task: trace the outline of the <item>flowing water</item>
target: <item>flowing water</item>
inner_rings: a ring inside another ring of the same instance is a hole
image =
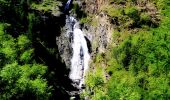
[[[64,11],[65,12],[68,10],[72,1],[73,0],[68,0],[65,6]]]
[[[73,31],[73,42],[72,46],[73,50],[73,55],[71,61],[71,70],[69,78],[73,80],[73,82],[79,83],[78,84],[80,88],[81,88],[81,87],[84,83],[85,74],[88,68],[88,64],[90,57],[89,53],[88,52],[87,42],[86,41],[82,31],[78,28],[74,28]]]
[[[90,55],[89,55],[87,43],[84,35],[81,29],[78,27],[79,25],[78,21],[73,17],[68,15],[67,14],[66,21],[66,25],[67,23],[69,27],[70,27],[68,31],[69,31],[69,32],[73,38],[72,39],[73,42],[72,43],[73,53],[71,61],[71,65],[69,77],[73,82],[75,86],[81,89],[82,85],[83,87],[85,76],[85,74],[88,68],[88,64],[90,59]],[[69,9],[70,4],[72,0],[68,0],[66,5],[65,7],[65,11]]]

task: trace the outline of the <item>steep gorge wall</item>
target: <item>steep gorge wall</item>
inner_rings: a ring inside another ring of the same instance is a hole
[[[110,17],[106,14],[104,12],[100,12],[101,5],[108,3],[108,0],[95,0],[93,1],[89,0],[79,1],[81,0],[77,0],[73,2],[73,6],[77,3],[79,7],[72,10],[78,10],[79,12],[77,13],[73,11],[69,11],[72,12],[69,14],[76,17],[81,16],[78,14],[83,14],[80,12],[84,12],[86,15],[86,17],[89,17],[94,21],[95,25],[90,23],[81,23],[81,27],[83,32],[84,32],[87,42],[88,42],[89,52],[93,54],[90,55],[94,56],[98,53],[104,53],[107,48],[109,44],[112,40],[112,31],[113,27],[110,23]],[[72,50],[70,38],[68,31],[69,30],[68,27],[69,27],[66,22],[65,24],[67,25],[62,28],[61,34],[60,36],[56,38],[57,42],[57,45],[59,49],[60,54],[63,60],[66,64],[69,69],[70,67],[70,61],[72,54]],[[78,20],[81,20],[81,18],[78,18]]]
[[[112,41],[112,31],[113,27],[111,23],[109,22],[111,21],[109,16],[104,12],[103,12],[100,10],[102,6],[103,5],[108,4],[108,0],[93,0],[95,1],[88,0],[83,1],[85,2],[85,6],[83,6],[83,8],[85,12],[85,14],[86,12],[88,17],[90,14],[91,20],[92,20],[94,24],[88,23],[84,23],[83,26],[83,30],[87,36],[91,41],[92,46],[92,50],[93,54],[100,53],[104,53],[107,48]]]

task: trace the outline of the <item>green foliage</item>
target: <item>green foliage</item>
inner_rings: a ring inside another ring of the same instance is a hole
[[[33,13],[29,13],[28,16],[28,24],[29,22],[28,28],[28,32],[31,36],[32,33],[31,33],[34,26],[33,25],[34,21],[36,17]]]
[[[109,75],[108,81],[104,81],[102,88],[100,87],[93,88],[92,90],[88,89],[85,91],[91,91],[95,92],[92,95],[88,94],[89,97],[95,100],[135,100],[166,100],[170,98],[170,91],[169,93],[170,87],[169,83],[170,81],[170,62],[169,64],[170,52],[169,54],[170,47],[169,43],[170,43],[170,12],[169,13],[170,8],[167,0],[153,0],[158,6],[160,1],[163,6],[159,8],[162,15],[163,15],[159,27],[155,28],[147,27],[147,30],[144,29],[144,27],[137,27],[140,28],[135,34],[126,34],[129,33],[134,33],[132,32],[124,32],[124,29],[119,28],[122,31],[113,31],[117,32],[114,36],[114,40],[122,38],[122,41],[118,42],[120,44],[100,56],[97,56],[94,60],[94,64],[96,73],[90,73],[93,75],[87,76],[94,79],[88,79],[88,81],[95,80],[92,82],[88,82],[91,83],[96,82],[94,77],[97,77],[99,72],[100,76]],[[148,25],[151,23],[152,19],[148,12],[138,10],[136,7],[125,5],[123,14],[128,18],[125,21],[124,19],[125,25],[129,18],[133,20],[133,24],[140,25],[140,24],[144,25]],[[100,70],[97,71],[98,65],[106,67],[105,73],[100,73]],[[120,0],[116,2],[121,5],[124,0]],[[95,87],[95,84],[87,84],[88,86]],[[94,91],[98,89],[100,91]]]
[[[2,52],[3,53],[4,53],[7,58],[11,58],[16,57],[16,55],[15,57],[16,53],[14,41],[12,38],[11,40],[3,41],[1,50]]]
[[[88,77],[87,82],[86,82],[88,86],[92,88],[96,87],[101,86],[104,84],[104,79],[102,75],[103,75],[102,72],[102,68],[101,70],[100,68],[96,70],[95,74],[91,73],[89,73]]]
[[[20,60],[26,63],[29,63],[31,61],[33,54],[33,49],[31,49],[26,51],[21,55]]]
[[[120,99],[135,100],[140,100],[141,95],[140,92],[141,91],[140,88],[139,88],[135,85],[138,85],[134,83],[136,83],[135,80],[135,76],[134,78],[133,74],[127,72],[122,70],[123,71],[115,71],[112,76],[108,83],[108,95],[110,99]]]
[[[65,86],[62,83],[58,84],[58,77],[62,76],[59,74],[55,75],[57,70],[53,67],[50,67],[50,71],[54,69],[53,74],[49,76],[50,72],[47,73],[47,66],[41,64],[40,58],[42,61],[47,60],[42,64],[45,64],[49,66],[53,66],[57,65],[59,61],[57,57],[55,60],[55,55],[57,51],[55,48],[51,47],[51,37],[53,38],[54,33],[48,35],[44,35],[43,32],[53,28],[50,27],[55,23],[56,26],[56,22],[43,23],[48,21],[41,17],[45,13],[49,13],[45,15],[49,18],[51,22],[57,19],[51,16],[59,14],[60,10],[59,6],[61,6],[63,1],[53,0],[0,0],[0,87],[1,85],[0,92],[0,100],[9,100],[13,99],[20,100],[24,99],[43,100],[48,100],[51,96],[56,95],[64,94],[63,90],[59,90],[59,93],[54,93],[56,90],[49,85],[55,85],[58,89],[61,85]],[[45,44],[43,49],[37,40],[38,37],[41,41]],[[50,58],[46,60],[46,55],[50,55]],[[50,93],[53,89],[53,94]],[[47,26],[50,24],[51,26]]]
[[[16,63],[8,64],[5,66],[3,68],[0,72],[0,74],[1,82],[0,80],[1,87],[3,90],[0,95],[1,99],[7,99],[14,98],[18,99],[25,95],[30,95],[30,97],[28,98],[46,99],[50,96],[49,89],[50,89],[47,85],[46,79],[45,81],[42,76],[46,71],[46,67],[41,65],[35,64],[37,65],[27,65],[21,66],[19,65],[15,62]],[[28,92],[30,94],[24,94]]]
[[[71,10],[72,13],[76,14],[76,17],[80,19],[80,23],[83,24],[83,23],[90,24],[91,24],[93,20],[92,21],[93,17],[94,16],[89,15],[87,16],[86,14],[79,5],[78,3],[73,1],[73,6]]]
[[[136,7],[127,7],[125,10],[125,14],[126,14],[130,17],[134,17],[138,15],[138,11]]]
[[[169,38],[169,28],[165,28],[168,27],[170,23],[166,17],[162,21],[162,23],[159,28],[148,31],[139,32],[136,34],[132,35],[121,43],[117,48],[113,50],[114,54],[113,52],[115,58],[112,58],[113,60],[116,59],[117,63],[122,67],[121,70],[113,67],[112,72],[111,78],[108,83],[108,94],[110,99],[126,99],[131,100],[136,99],[134,100],[143,99],[164,99],[169,98],[169,88],[168,82],[170,81],[167,76],[170,71],[169,66],[169,55],[170,57],[169,50]],[[170,14],[166,13],[164,14],[168,17]],[[167,24],[162,24],[165,23]]]
[[[125,3],[126,0],[110,0],[108,1],[113,2],[117,4]]]
[[[0,24],[0,35],[3,35],[4,33],[4,28],[3,24]]]
[[[142,21],[143,21],[147,22],[151,20],[150,16],[146,13],[141,13],[140,17]]]
[[[83,96],[81,97],[84,97],[89,96],[91,100],[96,100],[100,99],[98,100],[103,99],[101,100],[105,99],[104,100],[108,97],[104,95],[106,94],[105,89],[106,88],[102,88],[105,86],[105,82],[106,80],[104,74],[104,69],[100,64],[100,63],[103,59],[101,55],[103,54],[98,54],[94,61],[96,64],[95,70],[91,70],[88,74],[87,76],[86,83],[87,86],[86,91],[82,94]]]
[[[59,14],[59,12],[60,14],[59,9],[60,11],[59,6],[61,6],[61,2],[60,1],[50,0],[43,0],[42,2],[38,4],[36,3],[32,3],[31,7],[34,9],[38,10],[44,13],[49,12],[53,13],[54,14]]]
[[[121,16],[122,10],[122,8],[116,8],[110,5],[103,5],[101,9],[103,11],[107,13],[109,14],[107,15],[111,15],[109,16],[114,17]]]
[[[126,70],[133,75],[135,81],[130,83],[134,84],[131,89],[129,85],[127,90],[128,90],[127,94],[128,93],[133,94],[134,89],[135,91],[135,95],[133,96],[132,97],[136,96],[140,96],[137,98],[142,99],[140,98],[149,99],[165,99],[169,97],[169,92],[167,92],[169,89],[168,81],[170,81],[167,77],[168,73],[170,72],[168,58],[169,60],[169,45],[166,43],[169,43],[169,39],[165,39],[169,36],[169,29],[165,28],[169,26],[168,22],[166,21],[167,24],[163,26],[164,28],[161,28],[162,26],[159,28],[155,30],[155,29],[148,32],[141,32],[137,34],[130,37],[121,44],[118,48],[116,52],[115,52],[117,57],[115,58],[120,58],[119,62],[122,66]],[[118,96],[118,99],[119,98],[123,98],[120,96],[126,96],[126,94],[120,94],[121,92],[117,92],[118,94],[116,95],[115,92],[112,98],[117,98],[117,97],[114,97],[114,95]],[[109,80],[112,82],[119,81],[126,77],[125,76],[121,78],[118,78],[118,80]],[[146,78],[138,78],[141,72],[146,74],[141,75],[141,76]],[[128,81],[125,82],[127,86],[130,79],[128,76]],[[130,97],[132,99],[130,94],[128,94],[126,98],[128,99]],[[109,87],[114,89],[112,90],[115,90],[114,85]],[[117,76],[112,75],[112,78],[117,78]],[[136,85],[140,83],[140,85]],[[110,94],[110,90],[108,93]],[[164,22],[165,21],[161,22],[164,23]]]
[[[4,65],[6,63],[10,63],[10,62],[15,60],[17,56],[16,48],[14,47],[16,47],[15,40],[16,39],[14,39],[9,35],[4,34],[4,24],[0,24],[1,28],[0,26],[0,34],[1,32],[0,39],[0,45],[1,49],[0,47],[1,60],[0,65]]]
[[[0,98],[3,100],[15,98],[16,99],[20,99],[25,97],[26,95],[29,96],[31,96],[27,98],[36,99],[47,99],[50,97],[51,93],[50,94],[51,87],[49,87],[45,78],[44,79],[44,74],[46,74],[47,68],[48,67],[38,64],[34,63],[32,58],[33,56],[34,49],[31,48],[31,42],[26,35],[21,35],[17,38],[14,38],[10,35],[4,32],[4,25],[6,24],[0,24],[0,47],[1,45],[0,52],[0,80],[1,90]],[[22,62],[23,65],[19,64],[19,62]]]
[[[91,18],[89,17],[84,17],[80,19],[80,23],[90,23],[91,22]]]
[[[78,4],[79,3],[73,3],[72,11],[75,13],[78,12],[76,11],[80,9],[80,8]]]
[[[82,24],[87,23],[85,24],[89,24],[93,26],[97,26],[97,20],[95,16],[93,15],[89,15],[87,16],[83,16],[80,20],[81,25]]]
[[[12,64],[8,64],[4,67],[2,69],[0,74],[2,79],[2,80],[6,81],[4,80],[8,80],[8,83],[13,83],[15,79],[16,80],[19,76],[20,78],[20,70],[18,70],[18,66],[19,67],[17,63],[16,62]]]
[[[161,11],[162,8],[160,8],[160,10],[156,9],[158,2],[159,1],[159,2],[164,4],[165,3],[160,1],[155,0],[150,1],[142,0],[144,1],[136,0],[110,0],[110,3],[112,4],[101,5],[103,6],[99,9],[103,12],[106,12],[112,19],[112,23],[117,29],[118,30],[124,30],[122,29],[130,30],[135,29],[135,30],[142,27],[144,29],[148,29],[148,27],[157,27],[159,25],[160,17],[159,11]],[[152,12],[151,9],[154,9]],[[143,7],[146,6],[148,7]],[[149,5],[151,6],[148,6]]]
[[[20,35],[18,38],[18,43],[17,43],[20,49],[20,50],[24,50],[29,47],[31,47],[31,42],[26,35]]]

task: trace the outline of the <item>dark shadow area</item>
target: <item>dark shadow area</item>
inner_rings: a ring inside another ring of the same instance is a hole
[[[126,71],[127,70],[128,72],[129,68],[130,62],[132,58],[132,57],[130,49],[132,45],[130,42],[127,42],[125,45],[125,47],[129,47],[124,50],[126,55],[122,61],[123,63],[123,65]]]
[[[69,11],[70,11],[72,7],[71,7],[73,4],[73,0],[71,0],[69,3],[69,0],[62,5],[64,5],[62,10],[63,12],[64,13],[68,15],[69,15]]]
[[[17,5],[10,6],[12,7],[8,9],[8,6],[4,7],[5,8],[0,7],[0,11],[4,11],[0,13],[0,21],[4,22],[5,23],[10,23],[10,25],[7,30],[7,33],[10,33],[13,37],[17,38],[19,35],[23,34],[28,36],[32,43],[31,49],[33,46],[34,50],[34,55],[33,59],[35,59],[36,63],[44,64],[44,65],[48,66],[48,71],[46,74],[45,78],[47,79],[49,87],[50,86],[52,86],[52,97],[49,99],[56,100],[69,100],[70,96],[69,91],[74,91],[78,90],[71,85],[72,81],[69,78],[69,70],[66,66],[64,62],[61,61],[61,59],[56,43],[56,37],[60,36],[61,32],[61,28],[64,27],[65,23],[65,14],[62,14],[58,16],[55,16],[50,13],[45,12],[47,13],[42,12],[32,9],[29,8],[27,4],[19,5],[17,4],[19,3],[13,3]],[[24,96],[20,96],[21,99],[27,100],[32,99],[36,99],[35,94],[33,94],[29,91],[26,91],[26,93],[21,93],[25,95]],[[28,14],[32,14],[32,18],[28,18]],[[60,7],[61,11],[63,11],[64,7],[63,5],[62,7]],[[23,11],[23,15],[19,14]],[[41,2],[41,0],[37,0],[38,2]],[[12,8],[13,6],[15,9]],[[15,100],[15,96],[14,99]]]
[[[69,92],[75,90],[77,90],[71,85],[72,81],[69,78],[69,69],[67,69],[65,64],[62,62],[61,61],[61,57],[59,56],[59,52],[56,43],[56,36],[60,36],[61,32],[61,26],[62,28],[65,24],[65,15],[63,15],[57,16],[57,17],[50,14],[46,14],[42,15],[41,13],[37,12],[36,13],[38,14],[35,14],[41,18],[41,22],[36,26],[38,27],[33,28],[35,34],[31,37],[33,37],[33,46],[35,49],[35,56],[36,62],[43,63],[48,66],[48,70],[47,77],[49,84],[49,85],[53,86],[54,90],[53,90],[51,99],[56,99],[69,100],[70,98]],[[51,52],[50,49],[54,50],[56,52]]]
[[[72,7],[73,11],[74,9],[78,19],[80,19],[84,17],[87,17],[87,15],[81,8],[78,4],[73,4],[75,5],[71,5],[71,9]]]
[[[92,47],[89,39],[85,36],[84,36],[87,43],[87,45],[89,53],[92,53]]]
[[[27,18],[29,10],[29,9],[28,5],[24,3],[21,5],[17,2],[14,0],[12,0],[11,3],[10,7],[8,3],[5,7],[4,5],[0,3],[0,21],[6,23],[10,24],[9,26],[8,24],[8,29],[6,29],[7,33],[11,34],[13,37],[17,37],[22,34],[27,32],[28,26],[28,22]],[[22,14],[22,15],[20,14],[21,12]]]

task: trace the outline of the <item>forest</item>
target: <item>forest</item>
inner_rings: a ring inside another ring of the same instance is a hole
[[[95,68],[92,73],[90,72],[87,79],[87,83],[88,87],[86,91],[82,96],[90,95],[90,100],[166,100],[170,99],[170,76],[169,54],[170,46],[169,42],[170,34],[170,2],[167,0],[111,0],[110,4],[101,9],[105,11],[115,20],[111,23],[117,25],[113,31],[113,37],[114,41],[105,53],[98,54],[93,61]],[[124,5],[116,8],[111,8],[116,5]],[[150,8],[147,8],[147,3],[150,3]],[[115,42],[118,45],[113,46]],[[106,76],[105,75],[109,76],[109,80]]]
[[[141,100],[170,100],[170,0],[94,0],[94,5],[92,0],[74,0],[79,2],[83,2],[81,6],[73,0],[73,4],[71,6],[71,13],[75,13],[82,26],[89,25],[92,27],[98,27],[99,21],[95,20],[96,16],[101,16],[101,13],[108,17],[109,25],[112,26],[111,31],[111,40],[107,45],[105,52],[99,52],[95,49],[100,47],[91,41],[93,56],[89,65],[89,70],[85,82],[86,86],[75,100]],[[58,45],[55,38],[60,36],[62,32],[62,29],[65,25],[64,5],[66,4],[67,0],[0,0],[0,100],[70,100],[71,96],[70,91],[79,91],[71,83],[71,81],[68,76],[70,70],[67,65],[62,59]],[[91,10],[90,7],[92,7],[96,10]],[[93,34],[98,34],[96,30]]]

